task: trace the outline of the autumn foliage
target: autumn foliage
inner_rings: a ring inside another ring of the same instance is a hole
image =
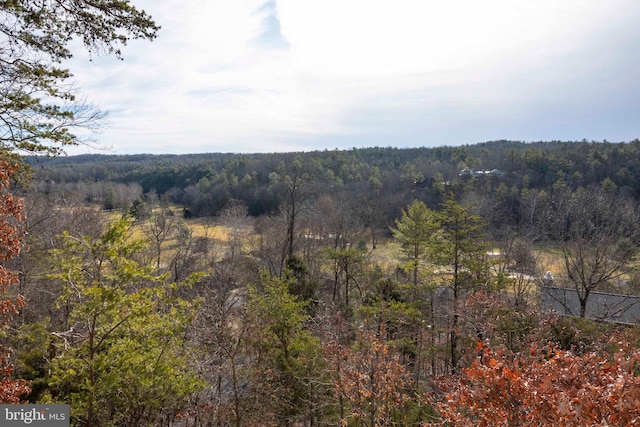
[[[444,422],[459,426],[617,426],[636,425],[640,420],[640,351],[619,343],[620,349],[613,354],[605,356],[593,352],[580,355],[550,347],[534,347],[528,353],[511,356],[506,352],[492,350],[478,345],[479,358],[458,377],[445,379],[439,383],[445,390],[444,397],[436,404]]]
[[[17,166],[13,166],[5,162],[0,162],[0,328],[5,329],[24,302],[20,296],[8,290],[18,282],[17,274],[5,266],[6,262],[17,256],[20,252],[23,234],[22,223],[24,219],[22,212],[23,208],[22,199],[13,196],[9,191],[11,175],[17,170]],[[23,380],[16,380],[11,378],[13,367],[10,361],[11,352],[0,344],[0,403],[19,403],[21,395],[29,392],[28,382]]]
[[[364,334],[359,341],[359,345],[354,349],[346,348],[335,343],[328,344],[327,349],[337,371],[337,377],[335,381],[335,390],[341,401],[347,403],[350,409],[346,415],[342,409],[341,418],[342,425],[347,425],[348,420],[354,420],[361,426],[370,427],[390,425],[395,410],[403,407],[408,401],[410,397],[407,391],[411,381],[404,367],[400,362],[397,354],[391,352],[389,346],[374,335]]]

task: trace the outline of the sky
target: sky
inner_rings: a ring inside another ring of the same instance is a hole
[[[133,4],[151,14],[161,28],[155,41],[133,41],[123,49],[124,61],[111,57],[90,57],[80,49],[68,65],[85,100],[108,112],[106,127],[93,137],[100,152],[85,145],[68,151],[69,155],[98,152],[110,154],[235,152],[240,153],[307,151],[379,146],[410,147],[452,146],[504,139],[524,141],[565,140],[629,141],[640,137],[640,4],[635,0],[448,0],[132,0]]]

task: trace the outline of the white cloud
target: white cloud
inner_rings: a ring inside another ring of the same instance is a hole
[[[485,138],[503,138],[499,128],[512,120],[524,120],[537,108],[550,108],[556,99],[565,102],[582,94],[605,96],[607,89],[584,90],[590,83],[600,81],[618,70],[617,46],[636,46],[640,32],[635,28],[640,12],[631,0],[604,2],[593,0],[538,1],[504,0],[434,2],[430,0],[278,0],[276,4],[266,0],[145,0],[136,3],[153,15],[163,28],[155,42],[135,42],[125,49],[125,61],[99,57],[90,65],[81,55],[71,65],[88,99],[111,112],[111,126],[99,138],[117,152],[288,151],[320,143],[316,148],[333,148],[336,140],[350,147],[350,138],[364,146],[384,135],[403,134],[409,140],[429,141],[429,136],[449,133],[466,143]],[[461,121],[478,128],[476,140],[472,128],[457,133]],[[274,42],[280,29],[282,40]],[[476,115],[474,121],[461,115]]]

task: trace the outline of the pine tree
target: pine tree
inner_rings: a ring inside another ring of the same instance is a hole
[[[194,313],[194,304],[177,297],[178,285],[166,282],[166,276],[155,275],[152,269],[139,265],[134,254],[142,247],[142,243],[132,239],[129,233],[130,219],[124,218],[111,224],[98,240],[87,237],[80,239],[64,234],[65,245],[53,255],[58,260],[51,278],[61,282],[64,292],[57,303],[69,311],[66,329],[55,334],[60,340],[58,344],[58,356],[51,364],[50,391],[55,400],[71,404],[72,416],[86,426],[106,425],[107,420],[114,425],[146,425],[174,415],[183,407],[185,398],[200,388],[201,384],[189,366],[190,349],[184,335]],[[189,285],[186,281],[179,286]]]
[[[73,57],[68,45],[76,38],[80,39],[91,54],[114,54],[121,58],[121,47],[132,38],[154,39],[159,28],[145,12],[138,10],[127,1],[51,0],[36,1],[32,0],[18,1],[0,1],[0,76],[0,146],[50,154],[58,154],[64,151],[64,147],[78,143],[78,138],[73,132],[74,128],[90,126],[102,117],[102,113],[79,101],[73,84],[71,72],[63,67],[63,62]]]

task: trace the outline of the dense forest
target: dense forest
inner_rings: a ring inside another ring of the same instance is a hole
[[[70,403],[73,426],[238,426],[625,425],[640,416],[638,326],[604,321],[587,314],[597,293],[636,295],[640,286],[636,257],[639,243],[640,140],[627,143],[589,142],[490,142],[468,146],[404,149],[385,147],[299,153],[40,157],[2,163],[2,252],[4,380],[0,387],[2,402]],[[574,316],[559,316],[540,305],[541,291],[549,285],[572,290],[580,302]]]
[[[327,194],[353,201],[367,211],[374,208],[367,200],[376,200],[374,213],[369,214],[374,225],[385,227],[391,224],[403,206],[415,199],[423,200],[431,206],[437,206],[448,192],[454,192],[459,199],[477,197],[476,203],[484,205],[492,225],[523,227],[536,216],[526,210],[539,195],[550,196],[559,188],[574,190],[578,188],[604,187],[622,196],[634,199],[640,198],[640,140],[627,143],[591,142],[549,142],[527,143],[512,141],[497,141],[465,146],[403,149],[387,147],[296,153],[251,154],[143,155],[118,156],[102,155],[27,159],[37,169],[39,179],[53,187],[65,188],[84,197],[87,202],[101,203],[108,209],[114,207],[123,208],[139,195],[153,193],[181,205],[193,216],[215,216],[231,200],[241,201],[248,207],[251,217],[276,213],[287,200],[287,180],[304,182],[304,193],[314,194],[305,201]]]
[[[465,146],[405,149],[385,147],[295,153],[167,155],[94,155],[63,157],[66,148],[83,143],[104,124],[104,113],[85,103],[68,65],[77,48],[83,46],[91,58],[104,53],[122,59],[127,43],[155,39],[160,28],[148,14],[127,1],[0,1],[0,393],[0,404],[66,404],[70,409],[71,427],[348,426],[588,426],[635,425],[640,418],[640,336],[637,324],[640,283],[638,271],[640,174],[640,142],[533,142],[497,141]],[[3,420],[35,425],[36,408],[0,411]],[[554,306],[545,305],[545,295],[557,295]]]

